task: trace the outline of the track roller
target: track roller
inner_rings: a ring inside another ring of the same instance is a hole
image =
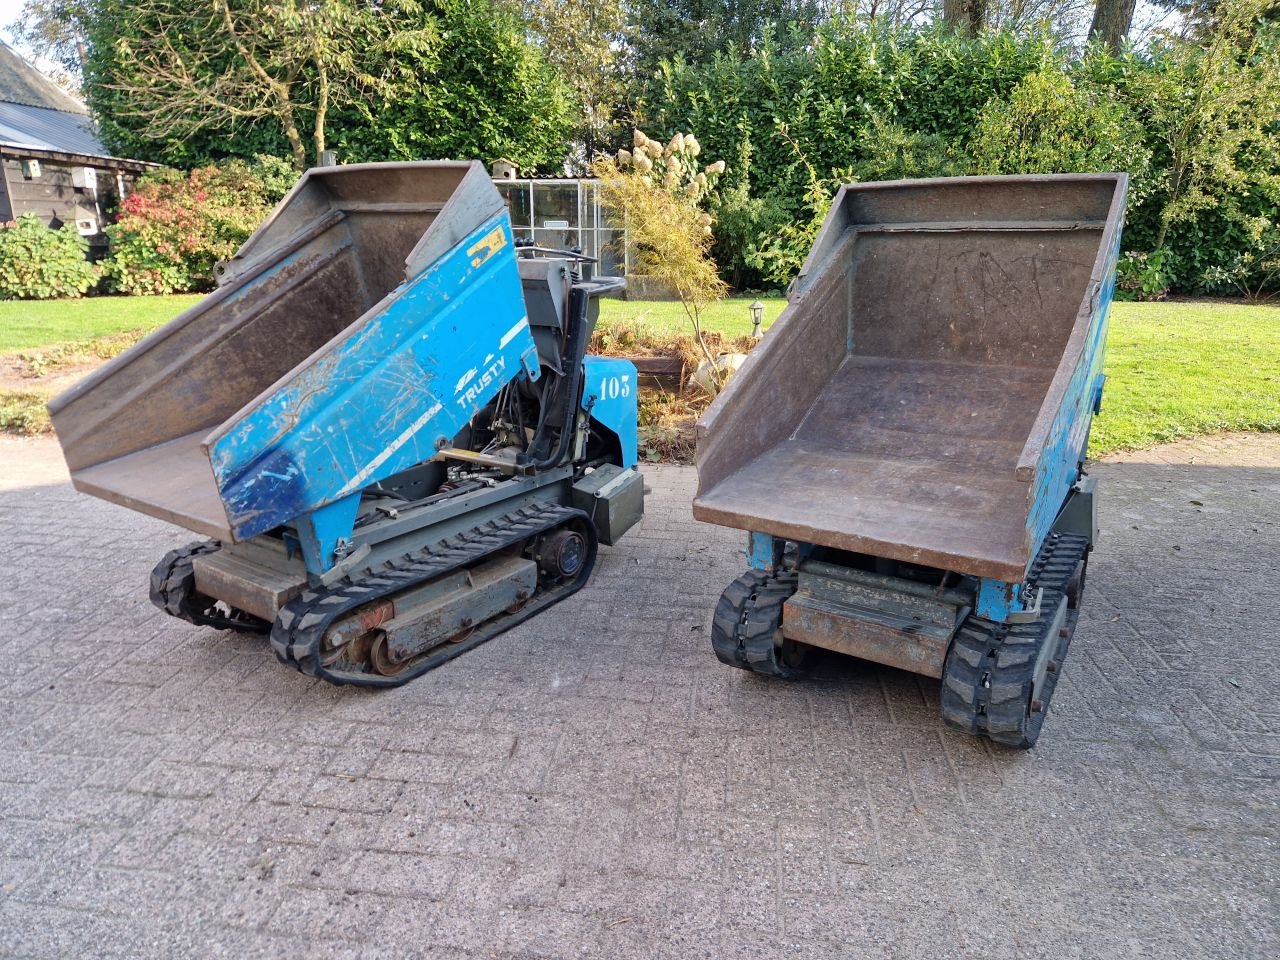
[[[803,663],[808,647],[783,638],[781,631],[783,604],[797,589],[797,575],[789,570],[774,575],[750,569],[737,578],[725,589],[715,609],[711,633],[713,649],[718,659],[729,665],[763,675],[791,679],[804,676]]]

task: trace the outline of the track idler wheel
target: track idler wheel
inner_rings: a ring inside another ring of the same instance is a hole
[[[243,611],[228,607],[215,599],[199,593],[196,586],[192,560],[198,556],[214,553],[221,549],[221,542],[212,540],[194,542],[166,554],[151,572],[149,594],[152,604],[171,616],[196,625],[249,633],[267,633],[271,628],[271,624]]]
[[[762,675],[792,679],[804,675],[803,663],[809,648],[783,637],[781,631],[783,604],[797,589],[797,576],[793,571],[774,574],[750,570],[735,579],[726,589],[718,602],[714,613],[711,633],[713,650],[720,662]]]
[[[1003,745],[1024,749],[1034,746],[1041,733],[1078,618],[1078,607],[1083,589],[1088,543],[1082,536],[1052,534],[1036,563],[1036,586],[1043,587],[1040,618],[1029,623],[998,623],[970,614],[955,634],[942,671],[941,708],[945,724],[971,734],[981,735]]]

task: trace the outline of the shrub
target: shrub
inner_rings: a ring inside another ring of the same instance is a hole
[[[823,181],[814,177],[806,194],[804,213],[791,222],[780,225],[769,234],[761,236],[748,257],[748,263],[759,271],[763,279],[768,283],[784,286],[799,273],[825,219],[839,185],[833,181]]]
[[[940,135],[911,131],[878,115],[872,115],[855,138],[857,145],[850,164],[823,178],[790,135],[785,124],[778,124],[778,134],[790,143],[798,161],[804,168],[809,180],[801,208],[790,221],[774,225],[752,244],[746,258],[765,282],[785,286],[799,272],[826,217],[836,193],[843,183],[960,175],[971,171],[968,156],[957,156]],[[774,203],[780,207],[783,201],[774,194]]]
[[[270,182],[243,161],[233,160],[220,167],[204,167],[185,174],[168,168],[147,176],[121,205],[117,222],[107,228],[113,252],[103,268],[111,289],[125,294],[150,295],[210,290],[213,286],[215,263],[230,258],[270,211],[269,194],[279,189],[279,177]]]
[[[1120,257],[1117,265],[1116,282],[1116,298],[1124,300],[1162,300],[1167,297],[1169,288],[1169,262],[1173,259],[1166,248],[1148,253],[1130,252]]]
[[[257,154],[251,167],[251,172],[261,181],[263,197],[269,204],[276,204],[286,195],[296,182],[299,176],[291,161],[281,156]]]
[[[706,164],[699,157],[703,149],[694,135],[677,132],[665,146],[635,129],[632,150],[620,150],[615,156],[599,158],[593,165],[593,174],[600,179],[598,190],[601,204],[614,220],[625,224],[636,273],[652,277],[657,283],[674,291],[690,322],[693,334],[708,362],[715,365],[701,326],[701,307],[724,296],[728,286],[719,277],[710,253],[713,243],[712,216],[699,206],[714,188],[715,182],[727,170],[724,160]]]
[[[1026,174],[1121,171],[1130,173],[1135,199],[1141,199],[1151,153],[1142,143],[1143,131],[1120,102],[1074,84],[1066,74],[1056,69],[1032,73],[1021,80],[1006,99],[993,98],[981,111],[972,140],[972,152],[978,172],[986,174]]]
[[[46,299],[80,297],[98,281],[98,270],[86,260],[87,244],[72,225],[65,225],[56,230],[50,229],[35,214],[25,214],[16,221],[0,226],[0,299]]]
[[[1265,302],[1275,299],[1280,288],[1280,228],[1270,224],[1263,232],[1255,244],[1245,249],[1236,251],[1231,259],[1224,264],[1213,265],[1204,272],[1204,284],[1211,289],[1228,289],[1236,291],[1252,302]]]

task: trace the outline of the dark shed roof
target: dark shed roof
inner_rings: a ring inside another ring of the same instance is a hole
[[[98,138],[92,121],[83,105],[62,90],[4,43],[0,42],[0,145],[11,147],[106,158],[108,153]]]
[[[95,156],[106,156],[107,152],[95,134],[90,118],[86,115],[20,105],[0,101],[0,144],[43,150]]]

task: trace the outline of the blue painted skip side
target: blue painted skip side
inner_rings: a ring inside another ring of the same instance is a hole
[[[1011,613],[1025,609],[1025,605],[1021,601],[1021,584],[1013,584],[986,578],[978,578],[978,588],[974,603],[975,611],[977,615],[996,622],[1005,622]]]
[[[592,418],[618,436],[621,448],[623,469],[634,466],[637,461],[638,379],[635,365],[624,359],[587,356],[584,363],[585,374],[582,402],[583,409],[589,409]]]
[[[1039,459],[1033,480],[1033,500],[1027,523],[1027,540],[1033,558],[1038,551],[1078,477],[1078,465],[1083,461],[1093,415],[1099,404],[1105,378],[1102,372],[1110,308],[1114,294],[1116,269],[1123,224],[1117,228],[1108,257],[1105,275],[1094,296],[1091,321],[1085,345],[1050,430],[1048,442]]]
[[[1048,441],[1037,464],[1032,483],[1033,500],[1026,527],[1026,535],[1032,559],[1036,556],[1078,476],[1078,466],[1083,461],[1093,415],[1100,409],[1105,377],[1102,373],[1110,307],[1114,297],[1115,281],[1123,224],[1119,224],[1109,251],[1104,279],[1095,293],[1085,345],[1050,429]],[[1013,612],[1024,608],[1020,598],[1020,585],[985,579],[980,579],[975,611],[981,616],[1002,622]]]
[[[384,310],[343,341],[335,341],[307,368],[228,429],[211,447],[210,456],[219,490],[238,539],[252,537],[357,494],[361,488],[433,456],[440,441],[448,441],[507,382],[526,372],[537,376],[536,352],[526,317],[509,222],[505,213],[489,220],[415,278],[396,288]],[[348,503],[317,516],[330,542],[352,514]]]
[[[1027,523],[1026,534],[1031,556],[1035,558],[1078,476],[1078,466],[1083,459],[1093,415],[1099,409],[1105,378],[1102,372],[1110,306],[1114,296],[1115,274],[1122,230],[1117,229],[1108,257],[1105,278],[1096,292],[1085,345],[1050,430],[1048,441],[1037,464],[1032,483],[1033,499]],[[980,616],[1003,622],[1011,612],[1023,609],[1020,597],[1020,585],[981,578],[975,609]]]
[[[786,541],[766,533],[754,532],[748,532],[746,554],[748,565],[753,569],[766,572],[772,572],[781,564]]]

